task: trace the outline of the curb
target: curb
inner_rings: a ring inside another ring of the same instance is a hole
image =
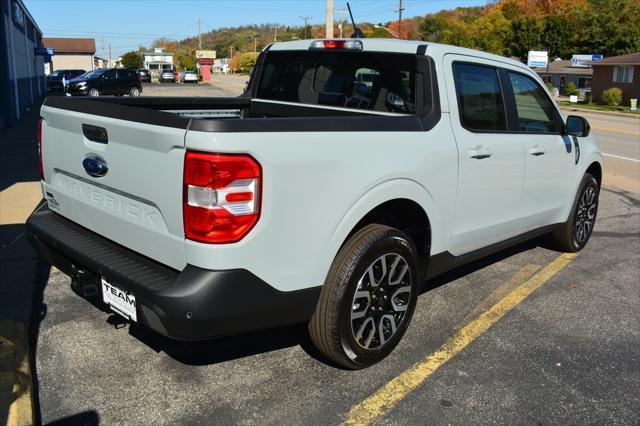
[[[640,114],[625,113],[621,112],[611,111],[604,111],[575,107],[560,106],[560,110],[579,112],[586,112],[594,114],[608,115],[632,118],[640,120]]]
[[[0,424],[4,423],[8,426],[23,426],[35,424],[32,398],[33,394],[33,388],[31,375],[30,356],[28,345],[27,329],[23,323],[12,320],[0,320]]]

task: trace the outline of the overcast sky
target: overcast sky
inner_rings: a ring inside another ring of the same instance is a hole
[[[287,25],[302,25],[301,16],[308,16],[314,24],[324,23],[326,0],[23,0],[46,37],[95,37],[99,56],[107,57],[110,42],[113,57],[136,48],[140,44],[149,45],[155,39],[162,37],[180,39],[195,35],[198,31],[197,20],[201,19],[203,32],[222,27],[249,24],[272,23]],[[397,19],[398,0],[351,0],[350,2],[356,21],[386,22]],[[410,17],[460,6],[484,5],[486,0],[405,0],[404,16]],[[346,0],[334,0],[334,9],[346,9]]]

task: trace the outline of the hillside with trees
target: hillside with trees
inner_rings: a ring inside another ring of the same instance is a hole
[[[378,24],[407,39],[423,40],[472,48],[507,56],[513,56],[525,59],[529,50],[549,50],[552,57],[569,58],[572,54],[585,53],[600,53],[611,56],[640,51],[640,0],[501,0],[484,6],[476,7],[463,7],[403,20],[402,27],[395,21]],[[271,42],[324,37],[324,25],[294,26],[277,26],[273,23],[216,29],[202,34],[203,49],[217,50],[218,57],[228,57],[240,54],[231,67],[247,69],[255,58],[254,51],[258,52]],[[183,69],[195,67],[194,53],[198,45],[198,37],[193,37],[178,41],[165,39],[154,40],[154,47],[161,47],[174,53],[179,67]],[[367,37],[392,37],[390,32],[371,23],[357,22]],[[344,36],[348,37],[354,29],[350,24],[345,24]],[[339,36],[336,28],[333,36]]]

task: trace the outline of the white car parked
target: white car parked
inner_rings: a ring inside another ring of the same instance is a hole
[[[187,70],[182,73],[181,79],[183,83],[197,83],[198,81],[198,74],[194,71]]]
[[[538,76],[522,63],[491,54],[446,45],[386,39],[343,39],[335,40],[304,40],[272,44],[260,54],[246,93],[238,98],[121,98],[110,100],[48,97],[41,110],[41,151],[43,202],[28,220],[28,233],[40,253],[74,278],[74,283],[88,294],[97,292],[113,310],[164,335],[183,340],[201,339],[308,321],[312,342],[332,361],[347,368],[363,368],[383,359],[392,351],[408,328],[423,281],[447,270],[541,234],[550,234],[560,249],[573,252],[584,248],[595,224],[602,173],[602,155],[585,119],[572,115],[565,120]]]

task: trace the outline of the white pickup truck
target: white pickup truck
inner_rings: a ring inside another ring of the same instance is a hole
[[[371,365],[390,354],[408,327],[423,282],[437,274],[527,239],[549,233],[563,251],[577,251],[585,247],[595,223],[603,160],[587,122],[578,116],[564,119],[538,76],[520,62],[481,52],[431,43],[382,39],[301,40],[272,44],[261,53],[245,94],[234,98],[125,98],[107,99],[47,98],[41,110],[40,148],[44,199],[28,220],[28,232],[39,253],[68,274],[85,294],[95,293],[116,312],[159,333],[180,340],[201,339],[304,322],[319,350],[337,365],[355,369]]]

